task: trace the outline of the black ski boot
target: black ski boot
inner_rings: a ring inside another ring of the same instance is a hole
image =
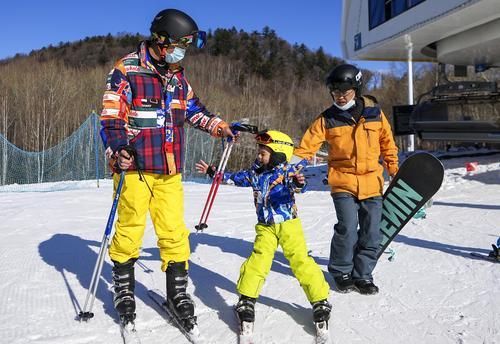
[[[488,256],[494,260],[500,262],[500,248],[493,244],[492,245],[492,251],[489,252]]]
[[[332,307],[332,305],[326,300],[323,300],[312,303],[313,311],[313,319],[315,323],[322,322],[328,322],[330,315]]]
[[[120,320],[125,324],[129,322],[133,322],[136,316],[135,312],[136,306],[134,296],[135,283],[134,268],[135,259],[132,259],[124,263],[120,263],[114,262],[114,266],[112,270],[112,275],[114,290],[114,306],[120,316]]]
[[[166,277],[167,299],[168,304],[175,314],[184,324],[188,331],[196,324],[196,318],[194,315],[194,303],[189,295],[186,291],[188,283],[188,273],[185,267],[186,262],[169,262],[166,272]]]
[[[332,308],[331,304],[325,299],[312,303],[313,311],[313,320],[315,325],[316,331],[316,343],[331,343],[329,332],[329,328],[328,321],[330,317],[330,313]]]
[[[255,320],[255,307],[256,299],[254,298],[248,297],[244,295],[241,295],[238,302],[235,307],[235,309],[241,322],[252,322],[252,324]]]
[[[351,292],[354,288],[354,283],[353,281],[350,273],[346,273],[348,274],[343,274],[334,276],[334,279],[337,291],[343,293],[347,293]]]
[[[373,295],[378,293],[379,292],[379,288],[372,282],[374,281],[361,279],[359,280],[355,280],[354,283],[357,290],[360,294],[367,295]]]

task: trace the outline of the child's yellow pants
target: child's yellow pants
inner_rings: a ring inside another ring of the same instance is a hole
[[[326,299],[328,299],[329,287],[320,268],[308,254],[305,239],[300,220],[297,218],[277,224],[271,225],[258,224],[255,226],[256,232],[256,236],[252,253],[248,259],[241,266],[237,289],[240,294],[250,297],[258,298],[266,277],[270,271],[274,255],[279,244],[282,247],[284,255],[289,261],[292,272],[298,280],[306,295],[310,303]]]

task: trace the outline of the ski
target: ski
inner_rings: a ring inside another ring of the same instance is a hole
[[[176,315],[170,304],[166,298],[166,295],[161,291],[157,289],[152,290],[148,290],[148,294],[153,301],[160,307],[165,311],[168,321],[174,324],[184,335],[190,342],[194,344],[198,344],[205,343],[205,338],[202,336],[196,323],[196,317],[187,320],[185,319],[179,319]],[[186,327],[186,325],[189,325],[190,328]]]
[[[135,325],[133,321],[127,321],[124,317],[120,316],[120,332],[123,339],[124,344],[139,344],[141,343],[136,330]]]
[[[238,323],[238,343],[241,344],[255,344],[253,334],[254,323],[252,322],[241,321],[235,307],[233,307],[234,312]]]
[[[332,343],[328,327],[328,322],[326,321],[323,321],[319,322],[315,322],[316,334],[315,343],[318,344],[330,344]]]
[[[500,259],[492,255],[488,255],[476,252],[470,252],[470,255],[476,258],[479,258],[487,261],[492,262],[500,263]]]

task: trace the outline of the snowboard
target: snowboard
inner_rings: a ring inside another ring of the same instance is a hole
[[[418,152],[408,157],[402,164],[383,196],[383,201],[382,218],[380,226],[380,230],[382,235],[382,241],[380,245],[377,258],[381,256],[392,241],[401,230],[418,211],[439,189],[442,183],[444,176],[444,168],[441,162],[431,154],[423,152]]]

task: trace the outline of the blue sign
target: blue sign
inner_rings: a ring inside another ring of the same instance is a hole
[[[361,49],[362,48],[361,33],[357,33],[354,37],[354,50],[356,51]]]

